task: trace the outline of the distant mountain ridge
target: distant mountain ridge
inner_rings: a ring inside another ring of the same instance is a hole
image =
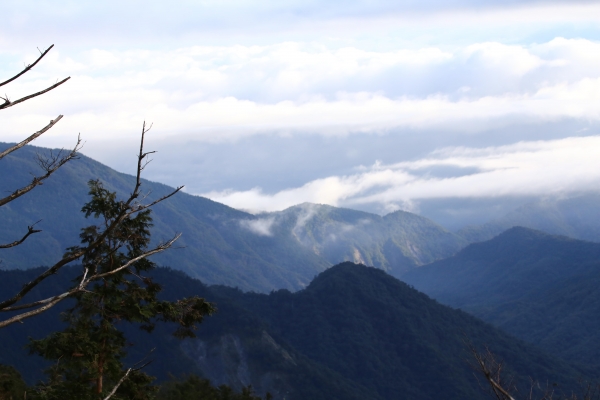
[[[562,235],[577,239],[600,242],[600,193],[593,192],[565,197],[554,197],[544,198],[521,206],[502,217],[488,222],[482,225],[468,226],[461,229],[456,233],[471,243],[488,240],[514,226],[521,226],[542,231],[551,234]]]
[[[581,241],[562,236],[555,236],[523,227],[514,227],[488,241],[472,244],[448,259],[438,261],[405,274],[401,279],[444,304],[459,308],[495,325],[527,342],[534,343],[547,351],[570,360],[592,365],[600,372],[600,349],[597,344],[600,339],[600,251],[600,243]]]
[[[267,222],[278,235],[289,235],[303,245],[332,264],[348,261],[377,267],[397,277],[414,268],[454,254],[467,244],[466,240],[446,230],[429,219],[408,212],[398,211],[382,216],[365,212],[316,204],[304,203],[279,212],[260,214],[261,220]]]
[[[283,288],[297,290],[306,286],[312,278],[332,265],[345,260],[361,262],[379,267],[397,276],[417,266],[452,255],[466,244],[465,240],[425,218],[401,211],[383,216],[327,206],[304,204],[280,212],[255,215],[240,211],[202,197],[180,193],[154,208],[153,240],[165,240],[180,232],[184,233],[174,249],[157,255],[153,259],[160,264],[183,271],[210,284],[222,284],[262,292]],[[123,196],[129,194],[135,177],[117,172],[83,155],[80,159],[66,164],[42,186],[0,209],[0,243],[11,242],[24,233],[27,226],[41,219],[37,227],[43,230],[16,248],[4,250],[0,253],[4,268],[29,268],[51,264],[61,256],[67,247],[78,244],[80,228],[90,224],[79,210],[88,199],[87,180],[99,179]],[[28,182],[39,168],[34,161],[36,153],[49,153],[49,149],[26,146],[0,161],[0,192],[10,192]],[[149,200],[168,193],[173,189],[165,185],[144,180],[142,190],[151,192]],[[9,145],[0,143],[0,150]]]

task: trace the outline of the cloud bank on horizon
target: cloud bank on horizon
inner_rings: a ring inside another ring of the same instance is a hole
[[[384,165],[378,162],[371,166],[358,168],[354,174],[342,176],[332,176],[309,182],[301,187],[283,190],[273,194],[266,194],[259,188],[239,192],[229,191],[206,193],[207,197],[240,209],[276,211],[298,204],[298,199],[313,203],[353,208],[358,205],[371,204],[380,205],[381,212],[389,212],[399,209],[417,212],[415,200],[452,197],[457,198],[498,197],[510,195],[523,196],[544,196],[586,191],[600,181],[600,160],[597,155],[600,144],[600,136],[576,137],[550,141],[520,142],[512,145],[483,148],[460,147],[439,149],[426,158],[389,165]],[[444,171],[444,176],[440,176],[440,171]]]
[[[0,29],[0,76],[9,76],[35,57],[35,46],[49,38],[58,45],[38,67],[7,89],[12,97],[38,89],[70,74],[69,84],[22,107],[2,111],[1,141],[16,141],[60,113],[67,117],[37,144],[65,148],[79,131],[88,142],[83,152],[122,171],[132,170],[128,156],[144,119],[155,123],[151,138],[160,149],[163,168],[150,170],[148,178],[170,184],[187,183],[187,190],[241,209],[276,210],[307,201],[382,211],[400,208],[417,210],[420,199],[531,196],[589,190],[600,183],[597,153],[600,149],[600,6],[596,1],[429,1],[412,2],[250,2],[246,1],[200,2],[107,2],[103,3],[62,1],[62,8],[34,1],[7,1],[0,8],[7,21]]]

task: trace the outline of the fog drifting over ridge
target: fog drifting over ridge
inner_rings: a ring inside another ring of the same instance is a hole
[[[333,176],[309,182],[301,187],[287,189],[271,194],[265,193],[259,188],[240,192],[228,191],[206,193],[202,195],[237,208],[274,211],[284,209],[304,201],[351,208],[355,206],[372,203],[379,204],[383,213],[401,209],[418,212],[417,201],[439,198],[460,198],[557,195],[572,192],[580,192],[597,187],[600,180],[600,159],[597,152],[600,147],[600,136],[569,138],[551,141],[523,142],[507,146],[480,148],[447,148],[433,152],[430,157],[414,161],[385,165],[380,163],[360,168],[353,175]]]
[[[385,213],[399,208],[423,212],[423,204],[437,199],[482,200],[528,197],[595,190],[599,182],[596,151],[600,145],[600,5],[590,1],[488,1],[460,0],[448,2],[293,2],[285,5],[273,2],[176,2],[168,7],[158,2],[120,4],[118,15],[112,15],[117,3],[63,2],[60,11],[32,2],[7,2],[0,6],[9,23],[0,28],[0,76],[9,76],[36,57],[35,47],[51,39],[57,46],[41,64],[5,90],[14,99],[70,75],[68,84],[40,98],[3,111],[0,141],[17,141],[61,113],[66,117],[35,144],[50,147],[70,147],[78,131],[87,142],[82,152],[123,172],[132,172],[137,137],[143,120],[154,123],[147,145],[159,150],[145,177],[172,185],[186,184],[188,193],[204,195],[238,208],[255,211],[278,210],[307,201]],[[247,228],[269,232],[263,225]]]

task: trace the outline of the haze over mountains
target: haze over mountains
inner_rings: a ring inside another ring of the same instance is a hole
[[[599,338],[597,333],[600,321],[600,244],[551,235],[538,231],[520,227],[515,227],[488,241],[470,245],[454,256],[409,272],[402,277],[404,281],[442,303],[464,310],[530,343],[534,343],[549,352],[573,361],[591,365],[600,371],[600,350],[597,345]]]
[[[523,226],[553,234],[566,236],[578,239],[593,241],[600,241],[600,195],[596,192],[589,192],[574,196],[566,197],[543,198],[539,200],[530,202],[519,207],[500,218],[495,219],[479,226],[468,226],[459,230],[458,234],[470,242],[474,242],[487,240],[514,226]]]
[[[153,240],[165,240],[180,232],[184,233],[177,244],[182,247],[157,255],[155,259],[159,264],[181,270],[210,284],[223,284],[262,292],[283,288],[296,290],[306,286],[315,275],[336,263],[346,260],[377,266],[398,277],[412,268],[452,255],[467,244],[465,240],[423,217],[400,211],[383,216],[322,205],[304,204],[279,212],[255,215],[240,211],[198,196],[180,193],[154,208]],[[119,173],[85,156],[64,166],[43,186],[35,189],[34,195],[22,197],[0,210],[0,217],[4,222],[0,227],[0,240],[10,242],[29,225],[41,219],[37,227],[44,230],[20,246],[3,252],[2,256],[4,268],[31,268],[52,263],[70,246],[79,242],[78,235],[81,228],[89,224],[79,211],[87,199],[88,179],[100,179],[110,189],[125,196],[132,186],[134,177]],[[30,173],[36,173],[35,153],[50,150],[28,146],[0,162],[0,174],[7,177],[0,184],[0,190],[5,192],[14,190],[30,179]],[[168,193],[173,189],[161,184],[145,181],[143,190],[150,192],[149,200]]]
[[[397,277],[414,268],[452,255],[469,243],[486,240],[515,225],[519,225],[588,240],[600,240],[600,198],[599,194],[587,194],[573,198],[543,200],[525,205],[501,218],[480,226],[468,226],[453,234],[429,219],[411,213],[399,211],[382,216],[354,210],[304,203],[283,211],[254,215],[199,197],[182,193],[155,207],[153,239],[166,240],[178,232],[183,233],[178,245],[184,248],[163,253],[156,257],[157,262],[181,270],[210,284],[215,283],[237,286],[245,290],[268,291],[281,288],[296,290],[306,286],[314,276],[328,267],[342,261],[353,261],[378,267]],[[2,256],[4,268],[29,268],[50,264],[60,256],[67,247],[77,243],[80,228],[89,224],[79,211],[87,199],[87,180],[96,178],[123,195],[130,190],[133,177],[119,173],[85,156],[65,166],[32,196],[26,196],[0,210],[0,216],[5,223],[0,226],[0,240],[9,242],[29,225],[41,219],[37,226],[44,231],[17,248],[4,251]],[[12,191],[28,180],[39,169],[34,161],[36,152],[48,152],[48,149],[28,146],[0,163],[0,171],[6,179],[0,182],[0,191]],[[144,181],[145,188],[153,199],[173,190],[162,184]]]
[[[600,351],[597,346],[600,309],[600,244],[513,226],[521,224],[590,240],[599,240],[600,196],[590,193],[574,198],[536,201],[482,226],[468,227],[454,233],[423,217],[400,210],[383,216],[355,210],[305,203],[281,211],[253,215],[198,196],[181,193],[154,207],[153,240],[165,240],[182,231],[180,247],[154,257],[154,261],[200,279],[201,284],[179,273],[160,270],[160,280],[172,283],[164,295],[174,297],[197,293],[217,303],[220,313],[203,324],[199,340],[177,343],[168,337],[167,328],[161,327],[151,339],[142,339],[137,331],[128,329],[133,341],[156,347],[165,361],[149,371],[163,378],[169,373],[198,372],[214,381],[239,387],[251,384],[262,392],[270,391],[280,398],[394,398],[394,393],[409,393],[412,399],[430,399],[442,390],[451,398],[480,398],[479,388],[465,363],[464,333],[479,346],[492,345],[518,376],[535,376],[571,388],[579,378],[600,375]],[[95,178],[125,196],[134,180],[84,156],[64,166],[44,186],[0,209],[0,241],[10,242],[37,219],[43,231],[17,247],[2,252],[4,271],[5,294],[31,271],[19,271],[53,263],[69,245],[77,244],[79,229],[91,223],[79,211],[87,199],[87,181]],[[0,191],[13,191],[36,173],[35,153],[50,150],[28,146],[0,162]],[[12,328],[1,364],[17,358],[20,370],[31,369],[28,359],[18,355],[28,333],[37,331],[35,320],[25,327]],[[168,193],[173,189],[158,183],[143,181],[149,200]],[[389,275],[399,278],[442,303],[466,312],[444,307]],[[39,318],[39,323],[53,326],[58,319],[54,313]],[[144,346],[132,350],[132,357],[143,357]],[[464,312],[485,320],[501,330],[492,328]],[[230,287],[271,294],[244,293]],[[371,265],[378,269],[358,266],[349,262]],[[56,284],[65,284],[64,274]]]

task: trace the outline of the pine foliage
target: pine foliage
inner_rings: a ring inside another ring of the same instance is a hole
[[[153,378],[142,371],[145,360],[126,369],[123,363],[128,343],[118,324],[132,323],[149,332],[153,330],[157,321],[175,322],[178,326],[174,334],[179,338],[194,337],[194,330],[204,317],[214,312],[214,307],[202,298],[192,297],[172,302],[157,299],[162,287],[146,275],[155,268],[155,264],[145,257],[139,258],[146,251],[149,244],[152,221],[149,208],[136,213],[129,215],[104,237],[102,244],[86,254],[82,259],[84,274],[100,274],[101,278],[87,289],[75,295],[76,304],[61,315],[68,327],[41,340],[32,340],[29,345],[30,351],[55,362],[47,371],[48,381],[38,386],[37,395],[41,399],[104,399],[117,387],[113,399],[151,399],[158,389],[152,385]],[[91,200],[81,209],[87,218],[93,217],[95,223],[83,229],[80,236],[82,247],[99,239],[122,213],[124,203],[118,199],[115,193],[108,190],[97,180],[91,180],[89,184]],[[69,248],[68,252],[78,252],[80,247]],[[128,263],[132,264],[127,268],[121,267]],[[75,281],[82,280],[80,275]]]

